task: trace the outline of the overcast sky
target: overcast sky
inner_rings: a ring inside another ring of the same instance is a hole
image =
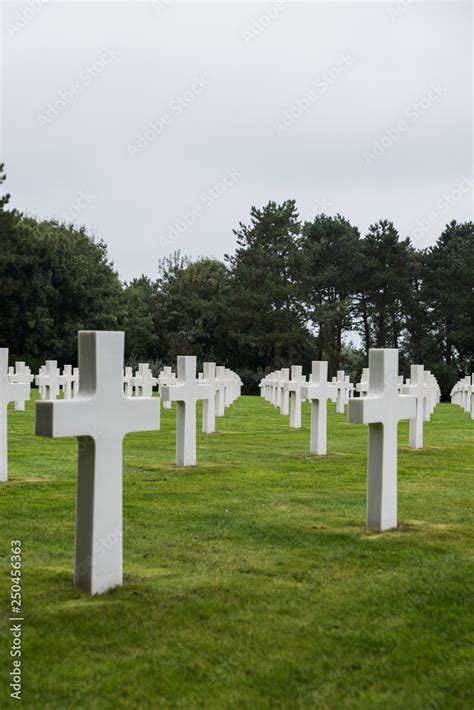
[[[433,243],[447,221],[472,219],[472,14],[471,3],[359,2],[187,3],[161,0],[154,2],[62,2],[3,3],[2,142],[0,157],[5,163],[13,206],[44,218],[71,219],[107,242],[110,256],[124,280],[144,273],[155,277],[158,259],[177,249],[189,254],[221,257],[235,248],[234,227],[248,220],[251,205],[294,198],[304,219],[321,212],[343,214],[365,233],[369,224],[381,218],[393,219],[402,236],[411,236],[417,247]]]

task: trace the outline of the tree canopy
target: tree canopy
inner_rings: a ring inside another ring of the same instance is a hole
[[[35,370],[46,358],[76,364],[78,329],[124,329],[126,334],[126,361],[132,365],[143,359],[157,366],[174,363],[177,354],[195,354],[200,362],[213,359],[240,372],[249,391],[256,391],[259,379],[266,371],[299,363],[308,370],[312,359],[327,359],[331,376],[342,366],[357,378],[370,347],[396,347],[400,350],[402,371],[408,376],[409,363],[422,363],[439,377],[445,398],[453,382],[474,370],[474,223],[449,223],[431,248],[417,249],[408,238],[401,238],[393,223],[385,218],[373,223],[363,237],[345,216],[320,214],[301,224],[294,199],[251,208],[249,223],[241,222],[235,230],[236,250],[222,261],[211,258],[190,259],[176,252],[157,263],[156,277],[141,276],[122,284],[109,257],[105,243],[90,236],[84,227],[33,218],[9,208],[9,194],[0,198],[0,344],[10,348],[11,358],[26,360]],[[6,178],[0,164],[0,185]]]

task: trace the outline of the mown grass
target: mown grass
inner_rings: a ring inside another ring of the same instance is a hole
[[[198,435],[198,467],[178,470],[174,464],[174,411],[162,410],[162,431],[128,436],[124,446],[124,587],[92,599],[72,587],[76,449],[75,440],[47,440],[34,437],[34,403],[23,413],[10,412],[10,481],[0,487],[2,641],[0,647],[2,674],[0,708],[10,704],[8,684],[10,636],[8,632],[10,539],[23,540],[23,706],[36,709],[61,708],[331,708],[474,708],[472,523],[474,424],[458,407],[440,405],[425,428],[425,449],[414,452],[407,447],[407,423],[399,427],[399,530],[381,534],[365,531],[366,455],[367,429],[352,425],[331,406],[328,423],[328,457],[309,456],[309,407],[305,404],[302,430],[288,430],[288,420],[259,398],[243,397],[219,421],[216,435]]]

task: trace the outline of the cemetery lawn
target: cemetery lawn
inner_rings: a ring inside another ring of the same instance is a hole
[[[441,404],[425,428],[425,450],[413,451],[407,447],[408,423],[399,426],[399,530],[379,534],[365,531],[367,427],[352,425],[330,405],[327,458],[309,456],[309,404],[304,405],[302,430],[289,430],[288,419],[258,397],[242,397],[217,421],[217,434],[198,436],[198,467],[178,470],[174,464],[175,411],[162,410],[162,431],[129,435],[124,443],[124,587],[91,599],[72,586],[75,503],[76,442],[72,439],[50,440],[34,437],[34,402],[21,414],[9,407],[10,481],[0,487],[1,708],[15,704],[10,698],[9,569],[10,540],[21,539],[23,552],[22,707],[45,710],[55,708],[117,709],[126,708],[287,708],[436,709],[473,707],[473,551],[474,423],[457,406]]]

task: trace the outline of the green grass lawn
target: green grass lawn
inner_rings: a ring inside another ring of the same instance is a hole
[[[198,436],[198,467],[178,470],[174,463],[175,411],[162,410],[162,431],[127,436],[124,448],[124,587],[93,599],[72,587],[75,510],[76,440],[44,440],[34,436],[34,403],[28,403],[26,413],[9,412],[10,449],[9,482],[0,487],[1,570],[0,708],[9,706],[10,635],[8,631],[10,540],[20,538],[23,550],[23,706],[29,708],[115,708],[310,708],[415,709],[473,708],[473,575],[472,555],[474,424],[457,406],[441,404],[425,428],[425,450],[413,451],[407,447],[408,423],[399,426],[399,530],[379,534],[365,530],[367,427],[351,425],[330,406],[327,457],[309,456],[309,406],[305,404],[301,431],[289,430],[288,420],[260,398],[242,397],[217,421],[218,433]]]

